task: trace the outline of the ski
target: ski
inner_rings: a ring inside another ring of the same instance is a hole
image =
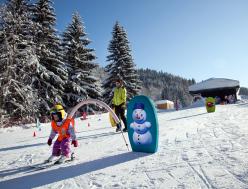
[[[30,165],[29,167],[36,170],[41,170],[49,168],[55,166],[62,165],[66,163],[72,162],[74,160],[69,159],[67,160],[65,160],[65,161],[61,163],[57,163],[57,161],[48,163],[45,163],[41,164],[43,163],[35,165]]]
[[[65,161],[60,163],[58,160],[54,162],[46,162],[46,161],[42,163],[33,165],[29,165],[29,167],[37,170],[40,170],[49,168],[53,166],[62,165],[62,164],[71,162],[75,160],[75,156],[73,152],[71,155],[71,158],[66,160]]]
[[[52,162],[46,163],[48,162],[43,162],[45,163],[42,163],[34,165],[29,165],[30,168],[35,169],[40,169],[40,170],[48,168],[54,165],[54,163]]]

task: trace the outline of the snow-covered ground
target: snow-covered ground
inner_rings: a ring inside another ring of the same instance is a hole
[[[84,121],[76,120],[77,135],[80,146],[75,151],[77,159],[73,162],[38,171],[30,168],[29,165],[39,163],[46,159],[51,153],[51,148],[46,144],[50,129],[50,124],[42,124],[42,130],[38,131],[34,128],[24,129],[18,128],[0,129],[0,188],[5,189],[9,188],[13,189],[24,188],[62,188],[66,189],[83,188],[175,188],[228,188],[233,189],[244,188],[248,188],[248,103],[242,102],[241,104],[227,105],[218,105],[215,113],[206,113],[205,107],[201,107],[170,112],[160,112],[158,116],[160,127],[159,151],[155,154],[135,153],[127,150],[121,134],[115,133],[114,128],[110,127],[107,114],[93,116]],[[37,136],[33,137],[33,131],[36,131]],[[128,140],[126,132],[124,137]]]

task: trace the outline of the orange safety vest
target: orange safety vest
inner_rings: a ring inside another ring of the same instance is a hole
[[[54,121],[51,122],[52,129],[56,132],[58,133],[58,137],[57,140],[60,141],[61,141],[66,138],[70,138],[70,134],[68,133],[68,129],[71,122],[74,129],[74,119],[66,119],[62,125],[61,126],[57,126],[56,122]]]

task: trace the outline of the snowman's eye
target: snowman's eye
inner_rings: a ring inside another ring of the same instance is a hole
[[[143,114],[140,115],[143,116]]]

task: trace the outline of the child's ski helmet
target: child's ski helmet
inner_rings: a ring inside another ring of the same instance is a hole
[[[51,115],[54,115],[55,114],[59,117],[59,121],[62,121],[65,117],[66,113],[62,105],[60,104],[56,104],[51,110],[51,112],[50,110]],[[52,120],[53,118],[53,116],[52,116]]]

